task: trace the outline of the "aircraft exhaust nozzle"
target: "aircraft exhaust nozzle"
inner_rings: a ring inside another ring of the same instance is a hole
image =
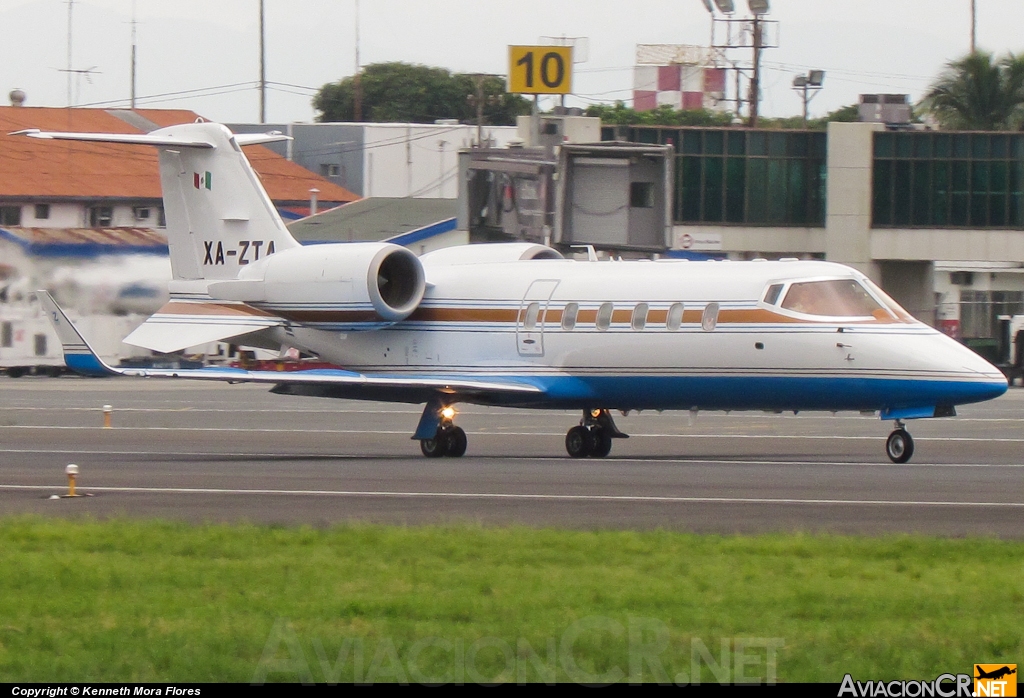
[[[331,317],[352,329],[370,329],[401,321],[410,315],[420,304],[426,289],[425,273],[418,257],[406,248],[388,243],[341,243],[300,247],[279,252],[245,267],[237,279],[208,283],[208,293],[213,299],[245,302],[261,307],[289,319],[310,322],[332,322]]]
[[[368,287],[370,294],[370,300],[378,314],[385,320],[398,321],[408,316],[421,302],[425,289],[425,275],[419,259],[406,248],[390,245],[391,249],[385,248],[375,257],[368,270]]]

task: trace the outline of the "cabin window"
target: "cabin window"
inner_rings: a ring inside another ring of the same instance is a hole
[[[525,330],[530,331],[534,330],[537,324],[540,308],[540,304],[537,302],[531,302],[526,309],[525,317],[523,325]]]
[[[703,312],[701,324],[703,331],[710,332],[716,328],[720,309],[720,305],[716,302],[712,302],[707,305]]]
[[[684,306],[682,303],[673,303],[669,308],[666,321],[666,326],[669,331],[678,331],[681,326],[683,318]]]
[[[829,280],[795,283],[791,284],[782,303],[782,308],[796,312],[813,315],[837,317],[874,317],[880,319],[890,319],[890,313],[879,304],[856,279]]]
[[[773,284],[768,289],[764,297],[764,301],[766,304],[773,305],[777,304],[780,295],[783,288],[783,284]]]
[[[599,308],[596,320],[596,328],[600,331],[607,331],[609,328],[611,323],[613,311],[613,304],[609,302],[605,302]]]
[[[12,323],[8,321],[0,322],[0,347],[9,348],[13,346],[13,328]]]
[[[642,331],[646,326],[649,308],[648,303],[639,303],[634,308],[631,319],[631,326],[634,331]]]
[[[568,303],[564,309],[561,322],[561,326],[563,330],[572,331],[575,327],[579,309],[578,303]]]

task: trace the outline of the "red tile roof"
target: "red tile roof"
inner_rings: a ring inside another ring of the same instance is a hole
[[[59,131],[127,133],[142,133],[106,109],[68,108],[0,107],[0,198],[86,198],[159,199],[161,195],[156,149],[146,146],[40,140],[8,135],[12,131],[30,128]],[[247,146],[245,152],[274,203],[309,201],[309,188],[315,187],[320,190],[318,197],[323,207],[357,200],[358,196],[280,156],[264,146]],[[191,111],[139,109],[134,113],[161,127],[196,121],[198,115]]]

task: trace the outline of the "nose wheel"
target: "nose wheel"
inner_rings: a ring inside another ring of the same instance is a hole
[[[608,410],[595,410],[584,410],[580,424],[567,431],[565,442],[567,453],[573,458],[583,458],[587,457],[602,458],[609,454],[612,446],[612,438],[629,438],[626,434],[622,433],[615,425]]]
[[[892,462],[900,464],[908,462],[914,454],[914,443],[912,437],[906,429],[902,422],[897,421],[895,430],[891,432],[886,441],[886,453]]]

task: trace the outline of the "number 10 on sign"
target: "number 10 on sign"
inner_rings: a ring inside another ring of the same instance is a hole
[[[523,94],[567,94],[571,92],[572,74],[572,46],[509,46],[509,92]]]

